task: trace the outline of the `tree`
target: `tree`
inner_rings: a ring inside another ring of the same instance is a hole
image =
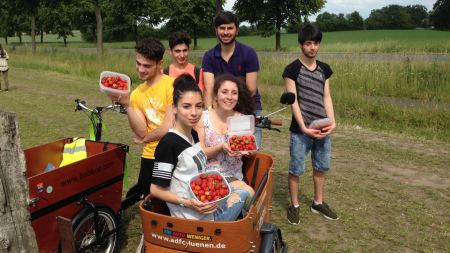
[[[366,25],[367,29],[411,29],[415,28],[412,19],[410,15],[407,11],[405,7],[398,5],[390,5],[379,9],[373,10],[369,16],[366,20]]]
[[[199,31],[211,29],[212,25],[213,18],[215,14],[215,0],[167,0],[166,3],[165,16],[168,20],[166,24],[169,30],[176,31],[185,31],[189,33],[193,38],[194,42],[194,49],[197,48],[197,39]]]
[[[433,7],[432,14],[431,12],[430,19],[431,21],[434,26],[434,28],[442,30],[450,29],[450,0],[437,0]]]
[[[406,10],[410,16],[413,23],[415,27],[427,27],[428,25],[428,13],[427,8],[423,5],[408,5],[407,7],[406,5]]]
[[[117,0],[105,1],[102,7],[105,13],[104,24],[105,22],[105,39],[109,41],[114,41],[133,40],[137,43],[139,36],[139,28],[143,26],[152,26],[156,25],[162,21],[163,12],[163,8],[160,0],[146,1],[148,0],[131,0],[127,1]]]
[[[73,14],[73,7],[71,3],[67,3],[63,1],[56,1],[54,2],[47,2],[41,4],[38,10],[41,30],[41,39],[44,32],[50,33],[58,35],[58,39],[62,37],[64,42],[65,48],[67,45],[67,36],[74,36],[72,31],[73,29],[72,20]]]
[[[360,14],[356,11],[346,15],[346,18],[348,22],[348,26],[349,30],[360,30],[364,29],[364,21]]]
[[[275,33],[276,41],[276,50],[281,50],[281,28],[286,27],[289,22],[298,21],[300,16],[306,16],[317,13],[324,5],[326,1],[324,0],[247,0],[237,0],[232,8],[237,14],[241,20],[250,22],[250,23],[255,24],[263,36],[269,36]]]

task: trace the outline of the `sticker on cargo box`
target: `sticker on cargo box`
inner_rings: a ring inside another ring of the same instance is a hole
[[[46,189],[46,192],[49,194],[53,192],[53,187],[52,186],[48,186]]]
[[[182,232],[175,231],[168,229],[163,229],[163,233],[169,235],[176,237],[188,239],[206,241],[212,241],[212,240],[211,236],[207,235],[203,235],[193,234]]]
[[[41,182],[37,184],[37,190],[40,194],[41,193],[44,191],[44,186],[43,182]]]

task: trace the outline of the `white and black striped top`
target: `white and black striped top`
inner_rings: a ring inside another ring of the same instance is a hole
[[[170,191],[183,198],[190,199],[193,197],[189,190],[189,180],[200,172],[205,171],[207,158],[200,145],[197,133],[192,131],[193,140],[190,140],[185,136],[172,130],[171,130],[160,140],[155,152],[155,163],[152,178],[152,184],[158,185],[165,188],[169,187]],[[172,216],[180,217],[190,219],[213,220],[213,214],[206,215],[199,213],[192,209],[186,208],[175,204],[167,203]]]
[[[325,118],[327,117],[324,106],[324,102],[323,98],[324,92],[325,81],[330,78],[333,72],[328,64],[316,60],[317,66],[312,72],[307,67],[303,65],[299,59],[297,59],[288,65],[285,69],[283,74],[283,78],[286,77],[295,81],[297,95],[297,99],[299,102],[300,108],[305,125],[308,126],[313,120]],[[300,133],[301,130],[293,115],[290,127],[290,131]]]

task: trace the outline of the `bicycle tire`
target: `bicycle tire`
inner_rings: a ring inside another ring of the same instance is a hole
[[[99,236],[103,236],[108,233],[112,233],[109,236],[100,242],[97,242],[96,235],[97,231],[95,231],[94,224],[94,212],[87,212],[83,214],[74,225],[74,236],[76,252],[92,252],[113,253],[115,249],[117,240],[117,235],[116,231],[118,225],[114,214],[109,210],[105,208],[98,208],[98,215],[100,232]],[[92,244],[94,244],[85,250],[83,249]]]

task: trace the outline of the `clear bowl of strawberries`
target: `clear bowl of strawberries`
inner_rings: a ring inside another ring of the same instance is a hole
[[[239,152],[243,154],[250,154],[254,152],[258,149],[255,139],[255,134],[254,136],[255,128],[255,119],[253,115],[242,115],[238,116],[227,117],[227,125],[228,129],[227,134],[227,141],[229,146],[232,151]]]
[[[189,189],[193,197],[198,200],[204,203],[216,203],[219,205],[226,201],[230,194],[231,189],[226,179],[217,171],[208,171],[199,174],[191,178],[189,184]]]
[[[131,86],[131,80],[129,76],[125,74],[109,71],[103,71],[102,73],[101,71],[99,82],[100,90],[105,93],[112,95],[122,95],[127,94],[130,92]]]

